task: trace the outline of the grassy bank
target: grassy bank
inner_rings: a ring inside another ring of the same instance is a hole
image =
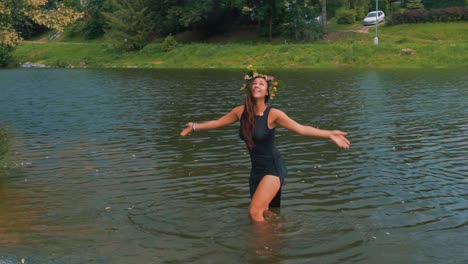
[[[468,59],[466,52],[468,41],[468,22],[457,23],[442,23],[403,25],[390,27],[380,26],[378,31],[379,45],[375,47],[373,40],[375,32],[374,27],[364,28],[358,24],[349,26],[341,26],[338,31],[333,31],[323,40],[315,43],[293,44],[289,43],[273,44],[263,42],[239,43],[190,43],[180,44],[173,50],[169,52],[162,52],[160,43],[152,43],[139,52],[131,53],[118,52],[111,49],[107,43],[100,41],[81,43],[59,42],[25,42],[14,52],[14,60],[19,63],[30,62],[47,64],[52,66],[67,67],[109,68],[116,67],[165,68],[243,68],[248,64],[253,63],[259,67],[282,68],[325,68],[344,67],[367,68],[410,68],[433,67],[449,68],[454,67],[468,67]]]

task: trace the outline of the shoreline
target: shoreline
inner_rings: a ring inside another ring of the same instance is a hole
[[[29,66],[69,68],[140,68],[144,69],[161,68],[186,69],[243,69],[251,63],[260,68],[293,69],[338,69],[342,68],[361,69],[435,68],[468,68],[468,40],[466,34],[459,34],[466,30],[467,22],[451,23],[418,24],[397,26],[382,26],[379,30],[379,46],[373,45],[374,29],[367,27],[368,33],[363,33],[344,31],[333,31],[323,40],[311,43],[290,43],[278,40],[274,44],[253,39],[250,43],[178,43],[173,50],[166,52],[161,48],[161,42],[153,42],[136,52],[124,52],[113,49],[110,43],[100,40],[85,42],[69,42],[63,41],[44,42],[24,41],[13,53],[13,66],[23,65],[29,62]]]

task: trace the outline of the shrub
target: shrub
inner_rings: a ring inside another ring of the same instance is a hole
[[[356,20],[355,21],[356,15],[355,10],[349,9],[339,9],[338,11],[337,9],[336,15],[337,23],[340,24],[353,24]]]
[[[0,67],[6,66],[10,60],[11,58],[11,53],[13,52],[14,48],[10,46],[0,44]]]
[[[393,25],[411,23],[439,22],[444,22],[459,21],[468,20],[468,8],[462,7],[448,7],[450,8],[436,9],[426,10],[422,9],[418,9],[408,10],[402,13],[394,13],[391,18],[386,24]]]
[[[466,1],[466,0],[423,0],[424,7],[427,9],[439,8],[443,8],[457,6],[462,7],[465,5]]]
[[[367,14],[367,8],[366,8],[362,6],[360,7],[356,7],[354,8],[355,12],[355,17],[356,21],[360,21],[365,18],[365,17]]]
[[[177,46],[177,42],[174,37],[175,36],[169,35],[164,40],[161,46],[161,49],[166,52],[168,52],[172,50]]]
[[[10,133],[5,125],[1,124],[0,125],[0,165],[3,167],[6,160],[9,152],[10,152],[10,140],[11,136]]]
[[[420,9],[424,8],[424,6],[422,2],[422,0],[407,0],[406,5],[407,8],[410,9]]]

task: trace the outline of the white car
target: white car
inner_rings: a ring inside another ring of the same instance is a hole
[[[384,22],[385,20],[385,16],[384,12],[379,10],[380,11],[375,11],[369,12],[363,21],[364,26],[373,25],[377,23]]]

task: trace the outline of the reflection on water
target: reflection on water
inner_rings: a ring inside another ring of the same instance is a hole
[[[450,71],[277,71],[289,86],[270,104],[283,110],[299,122],[327,129],[335,128],[347,131],[354,146],[348,150],[339,150],[328,141],[303,138],[279,128],[277,143],[286,160],[289,173],[283,192],[282,210],[266,225],[253,225],[247,217],[249,157],[245,147],[238,137],[238,125],[219,130],[195,133],[186,139],[176,136],[185,122],[215,119],[243,101],[236,84],[241,82],[238,71],[106,70],[16,69],[0,71],[0,113],[15,135],[14,147],[16,167],[0,170],[0,262],[24,260],[35,263],[131,263],[136,262],[175,263],[440,263],[468,261],[466,240],[468,183],[467,179],[466,152],[468,78],[464,73]]]

